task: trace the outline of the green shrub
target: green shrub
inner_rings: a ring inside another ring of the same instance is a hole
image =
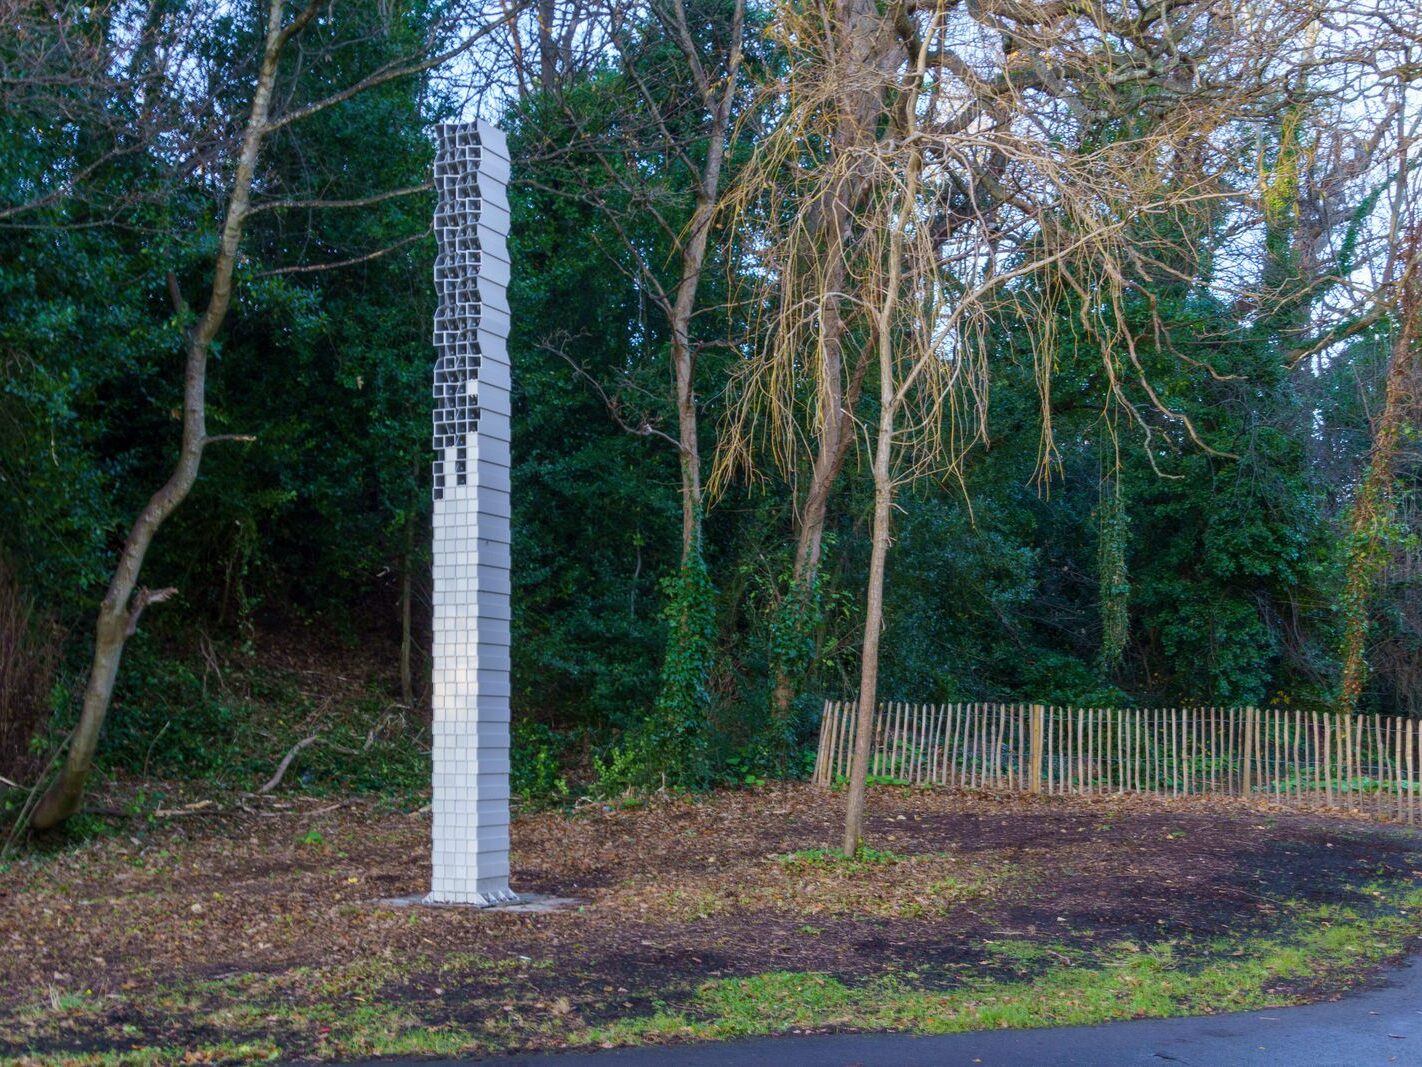
[[[566,747],[566,735],[560,735],[543,723],[520,718],[513,723],[511,741],[511,792],[527,805],[546,806],[559,803],[566,799],[570,791],[568,783],[562,771],[563,758]]]

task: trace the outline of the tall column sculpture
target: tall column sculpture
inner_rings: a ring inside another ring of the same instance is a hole
[[[434,173],[437,239],[433,447],[433,879],[427,902],[487,906],[516,900],[509,888],[510,656],[510,368],[506,344],[508,332],[508,153],[503,133],[481,122],[439,125]]]

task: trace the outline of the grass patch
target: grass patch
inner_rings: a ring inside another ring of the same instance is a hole
[[[789,870],[815,869],[820,870],[834,870],[850,873],[859,873],[876,866],[898,864],[905,858],[891,851],[882,851],[861,845],[852,858],[845,856],[840,850],[823,848],[802,850],[779,857],[781,864]]]
[[[1025,982],[969,978],[950,991],[924,990],[892,974],[852,987],[826,974],[779,972],[706,983],[687,1009],[628,1019],[586,1032],[585,1041],[594,1044],[624,1044],[672,1038],[723,1039],[808,1029],[857,1029],[941,1034],[983,1029],[1089,1025],[1130,1018],[1212,1014],[1296,1003],[1301,997],[1289,987],[1347,974],[1398,955],[1418,933],[1422,888],[1404,894],[1387,913],[1365,918],[1347,907],[1310,908],[1298,918],[1294,939],[1252,938],[1236,942],[1231,957],[1192,967],[1188,945],[1113,946],[1089,966],[1059,966]],[[1040,962],[1056,954],[1032,944],[1002,943],[992,949],[1017,960]]]

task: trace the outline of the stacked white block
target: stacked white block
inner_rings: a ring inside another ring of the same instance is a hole
[[[433,883],[428,902],[491,905],[515,900],[509,888],[510,554],[510,368],[507,355],[509,262],[507,249],[509,164],[504,134],[483,122],[439,125],[434,170],[437,239],[434,398],[433,599]]]

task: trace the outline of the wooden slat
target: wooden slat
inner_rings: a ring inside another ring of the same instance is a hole
[[[1001,725],[1000,732],[1001,736],[998,752],[998,762],[1001,769],[1000,778],[1000,788],[1011,789],[1011,766],[1010,754],[1012,750],[1011,732],[1015,714],[1015,705],[1001,705],[1000,719]]]
[[[1005,765],[1007,769],[1009,788],[1019,792],[1025,791],[1025,755],[1025,705],[1014,702],[1009,723],[1009,739]]]
[[[927,780],[930,785],[942,785],[941,770],[945,741],[944,733],[945,719],[945,710],[942,704],[931,704],[930,708],[929,727],[931,735]]]
[[[1003,732],[1006,718],[1004,706],[999,704],[995,707],[990,723],[992,730],[991,739],[992,765],[992,783],[994,790],[1003,788],[1002,771]]]
[[[964,745],[963,750],[965,778],[965,788],[976,789],[978,784],[979,764],[978,760],[980,716],[976,715],[977,704],[971,702],[964,705],[965,721],[964,726]]]
[[[971,788],[972,774],[973,769],[971,756],[973,720],[971,703],[960,703],[958,708],[961,720],[960,730],[961,736],[959,751],[960,781],[963,788]]]
[[[1042,775],[1044,755],[1043,747],[1044,741],[1044,708],[1040,705],[1031,705],[1031,738],[1030,742],[1031,762],[1029,780],[1029,791],[1038,795],[1042,789]]]
[[[945,724],[945,747],[944,764],[945,784],[956,787],[957,783],[956,776],[957,762],[956,733],[958,726],[957,704],[950,702],[945,709],[947,720]]]
[[[1218,738],[1216,751],[1217,757],[1214,771],[1220,792],[1227,795],[1232,793],[1232,778],[1234,762],[1234,749],[1229,727],[1228,709],[1217,706],[1214,710],[1215,726]]]
[[[1144,709],[1143,742],[1145,746],[1145,791],[1154,795],[1158,788],[1157,746],[1157,718],[1155,709]]]
[[[881,773],[884,777],[897,777],[896,759],[900,742],[899,703],[890,701],[886,706],[886,712],[885,741],[883,749],[883,761]]]
[[[841,759],[842,775],[847,778],[850,771],[860,715],[859,705],[857,700],[846,701],[844,708],[841,745],[842,754]]]
[[[987,720],[988,734],[988,749],[990,760],[988,765],[989,777],[989,787],[995,790],[1000,789],[1001,744],[1004,704],[993,704],[988,706]]]
[[[927,719],[927,714],[925,706],[921,704],[915,704],[915,723],[916,743],[914,765],[915,771],[914,780],[917,785],[923,785],[928,762],[928,757],[931,741]]]
[[[814,780],[817,785],[827,785],[829,743],[833,727],[833,703],[827,699],[823,705],[819,743],[816,756]]]
[[[923,784],[929,741],[925,720],[924,705],[916,703],[914,707],[914,722],[915,744],[913,765],[914,769],[913,781],[917,784]]]
[[[876,748],[878,759],[876,774],[880,776],[887,776],[891,771],[892,752],[894,740],[894,724],[893,720],[894,706],[891,702],[879,705],[875,712],[875,721],[879,739]]]
[[[1414,739],[1422,725],[1422,720],[1409,722],[1406,732],[1407,803],[1407,821],[1410,826],[1415,824],[1415,809],[1418,790],[1417,765],[1415,761]],[[1422,749],[1422,745],[1418,745],[1418,749]]]
[[[976,759],[976,785],[980,790],[988,788],[988,766],[987,762],[988,732],[989,727],[986,704],[981,703],[975,703],[976,737],[975,753]]]
[[[1352,792],[1354,777],[1354,758],[1353,715],[1346,715],[1341,718],[1342,734],[1340,790],[1344,808],[1352,808]]]
[[[973,703],[969,702],[959,705],[963,718],[961,752],[962,782],[964,789],[971,789],[975,787],[976,777],[975,744],[975,734],[977,722]]]
[[[899,728],[895,762],[891,772],[896,779],[911,782],[912,740],[911,705],[905,702],[899,702],[898,707]]]
[[[1158,795],[1164,795],[1168,782],[1166,774],[1166,754],[1165,732],[1166,714],[1165,709],[1158,709],[1153,713],[1152,736],[1153,762],[1154,766],[1153,779],[1154,792]]]
[[[937,784],[937,775],[940,744],[940,709],[938,705],[931,704],[926,706],[926,729],[928,733],[925,767],[925,782],[931,786]]]
[[[1103,740],[1103,750],[1106,754],[1105,759],[1105,786],[1108,793],[1119,793],[1120,741],[1120,732],[1118,726],[1118,709],[1106,709],[1105,721],[1106,725]]]
[[[918,748],[915,762],[916,768],[916,782],[920,784],[925,782],[930,760],[930,754],[932,741],[929,723],[929,713],[926,705],[917,705],[916,720],[918,732]]]
[[[892,778],[906,780],[905,765],[908,755],[908,737],[907,730],[908,724],[907,707],[902,701],[894,704],[894,741],[890,763],[887,773]]]
[[[949,735],[949,781],[955,788],[961,788],[959,745],[958,735],[961,728],[961,719],[960,706],[957,702],[949,705],[950,714]]]
[[[899,761],[902,739],[901,704],[891,701],[888,705],[888,721],[887,725],[884,767],[882,772],[885,777],[894,778],[899,776]]]
[[[1045,784],[1047,795],[1055,795],[1057,774],[1056,769],[1056,722],[1055,707],[1049,705],[1044,711],[1044,755],[1046,780]]]
[[[952,749],[951,745],[952,737],[953,716],[951,703],[940,705],[940,713],[941,749],[939,759],[939,780],[944,786],[951,785]]]
[[[835,714],[835,754],[829,764],[830,779],[849,777],[849,763],[845,753],[849,746],[849,739],[855,731],[857,701],[849,700],[839,700],[839,712]]]
[[[936,727],[937,715],[936,708],[932,705],[923,705],[923,711],[924,747],[922,765],[922,781],[932,785],[934,768],[936,761],[937,738]]]
[[[1139,794],[1142,790],[1143,777],[1141,764],[1142,758],[1142,715],[1140,709],[1130,709],[1130,764],[1134,791]]]
[[[1374,812],[1380,815],[1382,810],[1383,784],[1386,778],[1385,765],[1385,752],[1382,728],[1382,715],[1372,715],[1372,719],[1373,767],[1372,777],[1375,784],[1373,800]]]
[[[1168,768],[1168,793],[1172,796],[1179,796],[1179,748],[1178,725],[1178,709],[1171,707],[1168,712],[1168,719],[1166,725],[1167,764]]]
[[[1389,720],[1390,740],[1390,749],[1392,761],[1392,771],[1389,784],[1390,800],[1393,818],[1400,818],[1402,810],[1402,744],[1403,738],[1401,717],[1393,716]]]
[[[1130,731],[1133,735],[1132,740],[1135,745],[1135,752],[1129,760],[1135,768],[1136,792],[1146,792],[1150,783],[1150,775],[1146,773],[1146,710],[1142,707],[1132,707],[1130,711]]]
[[[840,749],[842,745],[842,734],[847,727],[847,714],[844,701],[838,701],[833,705],[831,731],[827,755],[827,774],[828,784],[832,785],[838,774],[840,758]]]
[[[1191,721],[1194,708],[1186,707],[1181,709],[1180,748],[1180,761],[1178,767],[1181,795],[1188,795],[1191,791],[1192,779],[1192,767],[1191,746],[1192,740]]]
[[[870,711],[871,718],[868,728],[872,738],[869,763],[867,767],[867,773],[876,775],[881,773],[884,759],[883,753],[886,731],[884,705],[880,704]],[[854,745],[852,739],[847,747],[847,766],[852,766]]]
[[[987,725],[986,704],[976,701],[973,705],[974,727],[973,762],[975,787],[981,790],[987,787]]]
[[[1097,792],[1099,777],[1099,758],[1097,740],[1098,717],[1096,708],[1085,708],[1083,712],[1085,728],[1085,758],[1084,762],[1085,772],[1084,792],[1089,796]]]
[[[1260,745],[1262,762],[1260,778],[1262,790],[1266,796],[1273,792],[1276,776],[1274,763],[1277,754],[1275,741],[1273,709],[1262,709],[1261,726],[1262,736]]]
[[[1254,709],[1250,707],[1244,708],[1243,775],[1241,786],[1241,794],[1247,798],[1252,794],[1254,768],[1253,735]]]
[[[902,724],[897,777],[911,784],[914,755],[913,705],[905,702],[900,703]]]
[[[1074,784],[1074,791],[1080,794],[1086,778],[1085,761],[1085,739],[1084,734],[1085,718],[1081,708],[1073,709],[1075,741],[1074,755],[1075,759]]]
[[[1293,798],[1296,805],[1302,800],[1302,770],[1300,736],[1302,731],[1302,713],[1295,709],[1290,715],[1292,734],[1291,742],[1293,775]]]
[[[936,705],[937,711],[936,737],[937,751],[934,767],[933,780],[934,784],[948,786],[947,774],[949,750],[950,703]]]

